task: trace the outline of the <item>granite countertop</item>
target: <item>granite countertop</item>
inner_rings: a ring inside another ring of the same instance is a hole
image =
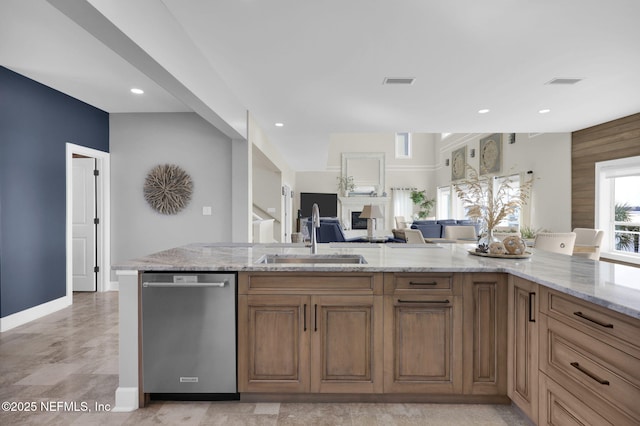
[[[640,319],[640,268],[594,261],[584,258],[561,255],[532,249],[533,255],[527,259],[497,259],[470,255],[468,252],[474,245],[452,244],[431,244],[423,245],[401,244],[341,243],[319,244],[318,254],[358,254],[365,257],[367,264],[257,264],[257,259],[266,254],[309,254],[310,249],[301,244],[286,244],[200,243],[178,247],[114,265],[114,270],[161,271],[280,271],[353,272],[504,272],[532,281],[635,318]]]

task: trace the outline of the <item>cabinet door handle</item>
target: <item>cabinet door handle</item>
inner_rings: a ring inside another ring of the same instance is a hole
[[[599,383],[603,385],[610,385],[610,382],[606,380],[601,379],[592,373],[580,366],[578,362],[574,362],[570,363],[570,365],[575,368],[582,373]]]
[[[600,326],[605,328],[609,328],[613,329],[614,325],[610,323],[608,324],[599,321],[595,319],[591,318],[579,311],[575,312],[574,311],[574,315],[596,324]]]
[[[409,285],[424,285],[433,286],[438,285],[438,283],[434,281],[435,282],[415,282],[411,281],[410,280]]]
[[[403,300],[399,299],[397,303],[405,303],[432,304],[447,304],[451,302],[447,299],[443,300],[432,300],[434,301],[428,300]]]
[[[529,322],[535,322],[535,318],[533,316],[533,301],[535,296],[535,292],[530,292],[529,295]]]
[[[304,332],[308,331],[307,330],[307,304],[304,304],[304,320],[303,318],[304,326]]]
[[[317,332],[317,304],[314,304],[314,332]]]

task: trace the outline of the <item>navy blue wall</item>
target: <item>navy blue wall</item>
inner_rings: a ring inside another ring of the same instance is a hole
[[[31,307],[62,297],[66,294],[66,264],[65,237],[66,211],[65,144],[69,142],[107,152],[109,148],[109,118],[107,113],[0,66],[0,317],[4,317]]]

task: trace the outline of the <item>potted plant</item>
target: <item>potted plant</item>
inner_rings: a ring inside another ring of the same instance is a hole
[[[418,191],[414,189],[411,193],[410,197],[413,203],[418,206],[419,210],[417,214],[417,219],[423,219],[427,217],[434,206],[436,201],[434,198],[428,199],[426,196],[426,190]]]
[[[353,176],[339,176],[338,178],[337,176],[338,185],[338,189],[343,195],[343,196],[347,197],[349,196],[349,192],[354,190],[355,188],[354,180]]]

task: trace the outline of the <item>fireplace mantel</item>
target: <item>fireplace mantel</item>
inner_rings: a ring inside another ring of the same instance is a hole
[[[351,229],[351,211],[362,211],[363,207],[370,204],[379,206],[384,216],[384,217],[376,221],[376,229],[383,229],[386,222],[387,214],[387,205],[389,201],[390,197],[372,197],[364,196],[342,197],[338,197],[340,209],[340,213],[339,211],[341,221],[347,229]]]

